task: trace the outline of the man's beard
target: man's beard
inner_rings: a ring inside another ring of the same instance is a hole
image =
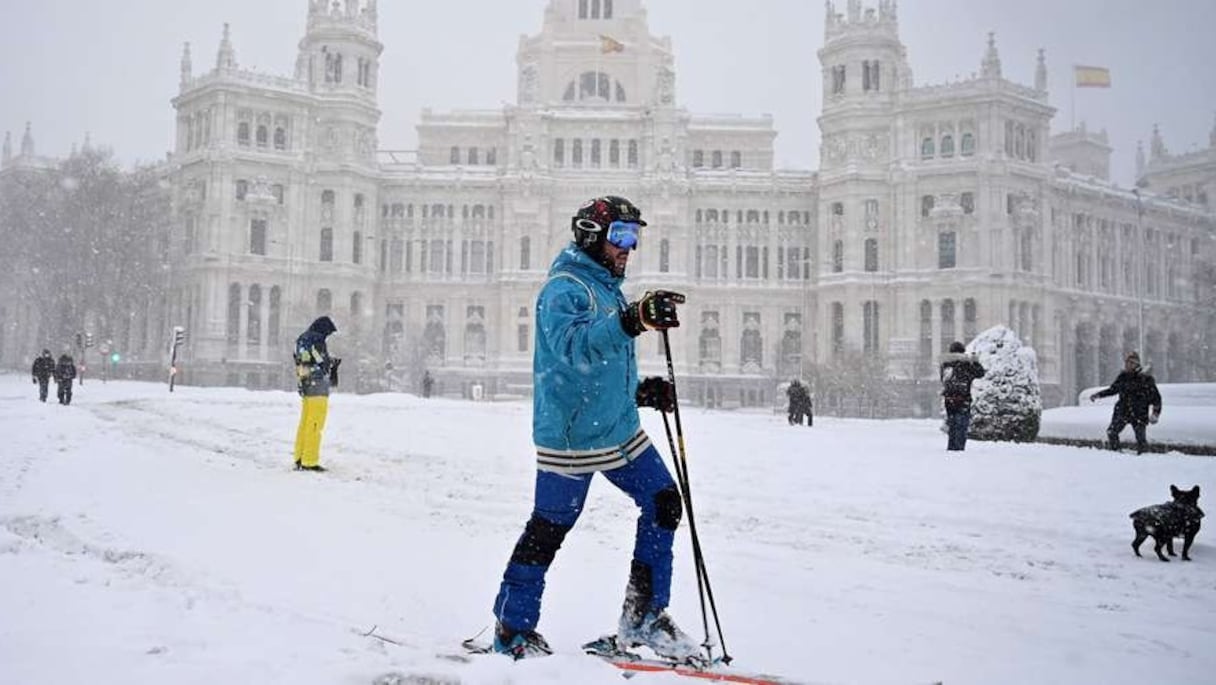
[[[622,263],[618,263],[613,257],[608,254],[606,250],[601,249],[596,256],[596,261],[607,268],[614,277],[623,278],[627,267],[627,262]]]

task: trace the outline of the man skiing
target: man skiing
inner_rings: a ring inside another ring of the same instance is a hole
[[[338,385],[338,370],[341,360],[330,356],[327,347],[326,338],[337,330],[329,316],[321,316],[312,322],[308,329],[297,338],[294,357],[296,368],[299,393],[302,397],[302,409],[294,450],[295,466],[296,470],[321,471],[325,470],[319,463],[319,452],[322,433],[327,416],[328,398],[331,387]]]
[[[57,396],[60,404],[69,405],[71,401],[73,381],[76,377],[76,366],[73,357],[65,351],[58,359],[54,371],[54,378],[57,385]]]
[[[497,619],[493,649],[518,659],[549,654],[552,649],[536,630],[547,569],[582,511],[593,476],[597,471],[632,498],[639,508],[632,562],[617,637],[623,647],[645,645],[661,656],[683,660],[698,654],[700,647],[676,626],[666,611],[670,596],[673,536],[682,516],[681,497],[666,467],[639,423],[638,406],[649,406],[665,412],[674,410],[675,392],[670,382],[657,376],[638,381],[634,339],[648,330],[664,330],[679,326],[676,305],[685,302],[682,294],[652,290],[633,303],[627,302],[620,289],[631,250],[637,246],[640,227],[646,226],[637,207],[625,198],[607,195],[584,204],[572,219],[573,241],[557,255],[536,301],[533,436],[538,458],[533,512],[509,559],[493,609]]]
[[[965,355],[965,347],[960,341],[950,343],[948,354],[943,356],[940,368],[940,376],[943,386],[942,394],[944,407],[947,415],[948,451],[964,451],[970,422],[971,398],[971,385],[973,381],[984,376],[985,370],[973,355]]]
[[[56,364],[53,356],[49,349],[44,349],[39,357],[37,357],[33,363],[31,371],[33,382],[39,386],[39,398],[41,402],[46,402],[48,394],[48,389],[49,381],[55,370]]]
[[[1147,447],[1146,430],[1148,422],[1156,423],[1162,408],[1162,400],[1153,376],[1141,370],[1139,354],[1134,351],[1126,356],[1124,369],[1110,386],[1091,395],[1090,401],[1117,394],[1119,398],[1112,413],[1112,419],[1107,431],[1110,449],[1116,451],[1121,450],[1120,433],[1130,423],[1134,431],[1137,447],[1137,454],[1142,454]]]

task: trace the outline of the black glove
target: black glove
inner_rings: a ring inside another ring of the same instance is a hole
[[[336,387],[339,383],[338,369],[342,360],[339,358],[334,358],[330,360],[329,373],[330,384]]]
[[[647,291],[641,299],[630,304],[621,312],[620,319],[622,327],[631,337],[636,337],[646,330],[658,329],[663,330],[680,326],[676,305],[684,303],[686,298],[683,294],[665,290]]]
[[[674,411],[676,404],[676,397],[675,386],[665,378],[654,376],[646,378],[639,383],[635,397],[637,407],[651,407],[666,413]]]

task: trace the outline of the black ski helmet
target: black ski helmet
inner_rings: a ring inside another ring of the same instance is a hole
[[[640,226],[647,226],[646,222],[641,219],[641,211],[628,199],[618,196],[610,195],[595,198],[582,205],[571,220],[575,243],[582,249],[590,254],[595,255],[602,253],[602,247],[606,233],[610,224],[615,221],[624,221],[636,223]]]

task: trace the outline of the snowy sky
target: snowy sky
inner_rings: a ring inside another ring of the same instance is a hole
[[[161,158],[171,145],[173,114],[169,101],[176,93],[182,42],[191,42],[196,73],[212,68],[223,22],[230,22],[239,64],[278,74],[290,75],[306,17],[307,0],[127,0],[107,3],[84,0],[4,2],[5,39],[0,42],[0,131],[12,130],[16,146],[26,121],[32,121],[39,153],[62,156],[89,131],[94,142],[112,146],[123,162]],[[995,31],[1006,77],[1032,83],[1036,49],[1046,48],[1056,129],[1069,127],[1069,64],[1109,66],[1115,88],[1077,93],[1076,118],[1109,130],[1115,150],[1113,178],[1130,182],[1136,141],[1148,138],[1154,121],[1160,123],[1171,151],[1206,145],[1216,111],[1216,69],[1216,46],[1199,27],[1216,26],[1216,4],[1207,0],[1161,0],[1151,5],[1133,0],[1023,0],[904,0],[899,6],[901,29],[917,84],[944,82],[978,70],[988,30]],[[648,0],[651,31],[674,39],[679,103],[696,112],[772,113],[778,130],[777,161],[783,167],[818,168],[819,65],[815,53],[822,44],[824,7],[819,0]],[[415,128],[421,108],[495,108],[515,98],[515,53],[519,35],[539,32],[546,0],[431,2],[380,0],[380,37],[385,46],[381,76],[381,147],[407,150],[415,145]]]

